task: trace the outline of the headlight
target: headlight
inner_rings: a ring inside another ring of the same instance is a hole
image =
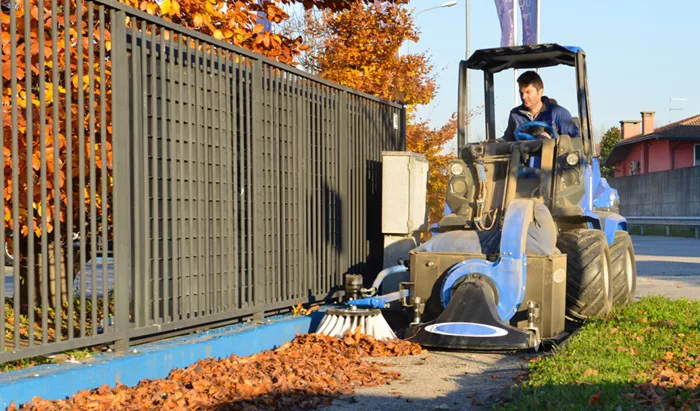
[[[466,182],[462,179],[457,179],[451,182],[451,186],[452,192],[461,195],[465,194],[467,191],[467,186]]]
[[[566,163],[570,166],[574,166],[578,164],[580,159],[579,156],[578,152],[570,152],[566,157]]]
[[[464,171],[463,165],[461,163],[455,162],[450,165],[450,171],[452,175],[462,175]]]

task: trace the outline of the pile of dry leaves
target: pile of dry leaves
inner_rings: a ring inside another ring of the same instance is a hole
[[[37,398],[23,405],[21,409],[119,409],[136,410],[159,409],[178,410],[205,409],[234,410],[271,410],[310,409],[329,404],[336,396],[352,393],[358,386],[373,386],[387,383],[400,377],[398,373],[384,369],[384,364],[362,361],[363,356],[384,357],[420,354],[424,352],[419,345],[405,341],[384,343],[354,331],[342,339],[312,334],[300,335],[292,341],[275,350],[266,351],[249,357],[231,357],[220,360],[209,359],[200,361],[185,369],[173,370],[167,378],[152,381],[144,380],[132,388],[121,385],[114,388],[105,386],[89,391],[83,391],[64,401],[48,401]],[[16,410],[14,403],[9,409]]]

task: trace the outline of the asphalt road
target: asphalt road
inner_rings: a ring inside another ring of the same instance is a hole
[[[686,297],[692,299],[700,299],[700,239],[653,236],[633,236],[637,266],[637,298],[650,295],[662,295],[674,298]]]
[[[527,361],[534,354],[479,354],[448,352],[430,352],[426,361],[424,356],[381,359],[381,362],[392,364],[392,368],[402,374],[403,380],[392,384],[361,389],[354,395],[337,400],[325,411],[452,410],[463,410],[489,408],[496,403],[506,388],[514,383],[513,379],[527,370]],[[700,239],[644,236],[633,236],[638,271],[637,297],[660,294],[675,298],[683,297],[700,299]]]

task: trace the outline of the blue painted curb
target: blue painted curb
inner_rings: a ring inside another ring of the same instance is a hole
[[[305,334],[312,330],[312,323],[317,323],[321,313],[313,313],[316,315],[295,317],[290,315],[271,317],[262,324],[239,324],[163,341],[132,347],[127,354],[100,354],[84,364],[62,364],[44,365],[0,374],[0,409],[6,409],[13,401],[18,405],[29,401],[36,396],[50,400],[64,399],[86,389],[93,389],[103,385],[115,386],[118,382],[132,387],[145,378],[151,379],[166,378],[172,369],[188,367],[200,360],[208,358],[224,358],[233,355],[246,356],[278,347],[291,340],[298,334]]]

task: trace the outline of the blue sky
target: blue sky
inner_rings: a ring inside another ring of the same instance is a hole
[[[603,131],[623,120],[640,118],[640,111],[656,111],[656,127],[700,113],[700,0],[671,0],[664,2],[657,0],[541,0],[540,42],[580,46],[586,51],[591,104],[595,134],[598,139]],[[421,32],[420,42],[403,45],[402,52],[428,51],[438,75],[438,94],[431,104],[419,108],[418,115],[436,127],[442,125],[457,108],[457,70],[459,61],[465,57],[465,1],[458,0],[458,4],[450,8],[431,10],[417,16],[416,23]],[[470,48],[472,52],[479,48],[499,47],[500,43],[500,28],[494,0],[470,0],[471,24]],[[574,70],[568,67],[541,69],[545,85],[545,94],[555,98],[576,116]],[[506,126],[508,112],[514,105],[514,76],[512,71],[498,74],[495,78],[497,134],[502,133]],[[472,71],[472,107],[483,104],[483,75]],[[411,0],[408,6],[418,12],[447,0]],[[484,136],[484,115],[475,118],[472,130],[472,140]],[[684,98],[688,100],[670,102],[669,98]]]

